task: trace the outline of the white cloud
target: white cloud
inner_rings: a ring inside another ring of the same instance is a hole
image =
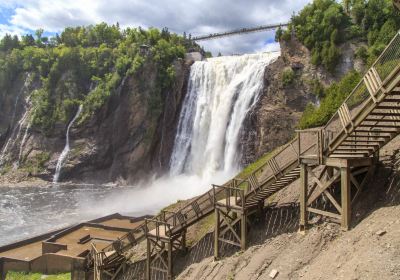
[[[0,37],[2,37],[6,34],[16,35],[20,36],[26,34],[27,32],[27,31],[23,29],[16,26],[12,26],[3,24],[0,24]]]
[[[82,0],[78,1],[62,0],[27,0],[23,1],[7,0],[0,0],[0,8],[15,9],[10,19],[10,23],[14,28],[34,30],[40,28],[52,32],[60,32],[64,27],[94,24],[104,21],[111,24],[119,22],[122,27],[133,26],[168,28],[172,31],[182,34],[185,30],[187,34],[197,35],[213,33],[238,28],[288,21],[292,12],[301,9],[309,0],[292,1],[288,0],[255,0],[251,1],[245,0],[202,0],[170,0],[166,1],[156,0],[99,0]],[[205,42],[204,46],[214,52],[233,53],[252,51],[262,48],[265,44],[267,35],[271,38],[272,31],[251,36],[241,36]]]

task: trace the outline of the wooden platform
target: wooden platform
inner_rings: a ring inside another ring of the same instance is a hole
[[[67,272],[72,271],[74,262],[81,262],[82,266],[85,260],[85,257],[91,249],[91,243],[96,241],[96,245],[100,251],[113,243],[115,239],[122,237],[146,217],[139,218],[123,216],[118,213],[61,229],[0,247],[0,275],[5,275],[9,269],[16,270],[46,273]],[[109,255],[115,254],[111,251]]]

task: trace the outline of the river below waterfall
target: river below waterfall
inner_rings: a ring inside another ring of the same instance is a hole
[[[122,187],[109,185],[96,186],[90,185],[62,185],[51,187],[46,186],[22,187],[15,186],[9,187],[0,187],[0,246],[23,239],[35,236],[49,231],[117,212],[132,216],[140,216],[148,214],[156,214],[164,207],[179,200],[187,199],[205,192],[211,187],[211,183],[221,184],[227,179],[226,174],[217,174],[212,180],[205,180],[197,176],[188,176],[184,175],[154,179],[150,182],[133,186]]]

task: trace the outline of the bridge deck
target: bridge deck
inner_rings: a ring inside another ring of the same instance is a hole
[[[284,27],[288,25],[288,23],[280,23],[278,24],[274,24],[264,25],[252,28],[245,28],[237,29],[229,31],[211,34],[193,37],[192,40],[194,41],[198,41],[214,39],[224,37],[241,34],[245,34],[249,33],[260,32],[275,29],[280,27]]]

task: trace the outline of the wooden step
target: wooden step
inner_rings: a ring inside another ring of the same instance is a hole
[[[399,125],[395,124],[367,124],[363,123],[358,126],[359,127],[366,127],[383,128],[400,128],[400,123]]]
[[[400,123],[400,119],[378,119],[370,118],[371,117],[367,118],[362,122],[368,121],[369,122],[375,122],[377,127],[378,126],[382,124],[380,123]]]
[[[374,130],[362,129],[358,129],[353,132],[353,133],[356,132],[373,133],[390,133],[390,134],[394,133],[398,133],[398,131],[396,130],[389,130],[385,129],[381,130]]]
[[[398,110],[400,109],[400,105],[396,106],[397,105],[379,105],[375,108],[385,110]],[[396,99],[396,102],[400,102],[400,99]],[[383,102],[386,102],[386,100],[383,100]]]
[[[349,155],[354,154],[358,154],[363,155],[366,154],[364,155],[370,154],[365,152],[356,151],[349,153],[350,152],[346,152],[336,151],[336,149],[333,153],[334,154],[338,154],[347,155],[347,154]]]
[[[360,134],[352,132],[348,137],[349,138],[390,138],[393,136],[389,135],[383,135],[382,133],[376,132],[372,132],[375,134]]]
[[[356,151],[354,152],[359,151],[365,151],[367,152],[372,151],[375,149],[373,148],[339,148],[341,147],[338,148],[334,151]]]
[[[400,116],[400,113],[398,112],[372,112],[368,115],[371,116]]]
[[[340,148],[341,147],[365,147],[378,148],[381,146],[378,144],[360,144],[356,143],[358,144],[342,144],[338,147]]]
[[[385,140],[373,139],[375,140],[347,140],[343,141],[343,143],[348,144],[358,145],[356,144],[358,143],[384,143],[387,141]]]

